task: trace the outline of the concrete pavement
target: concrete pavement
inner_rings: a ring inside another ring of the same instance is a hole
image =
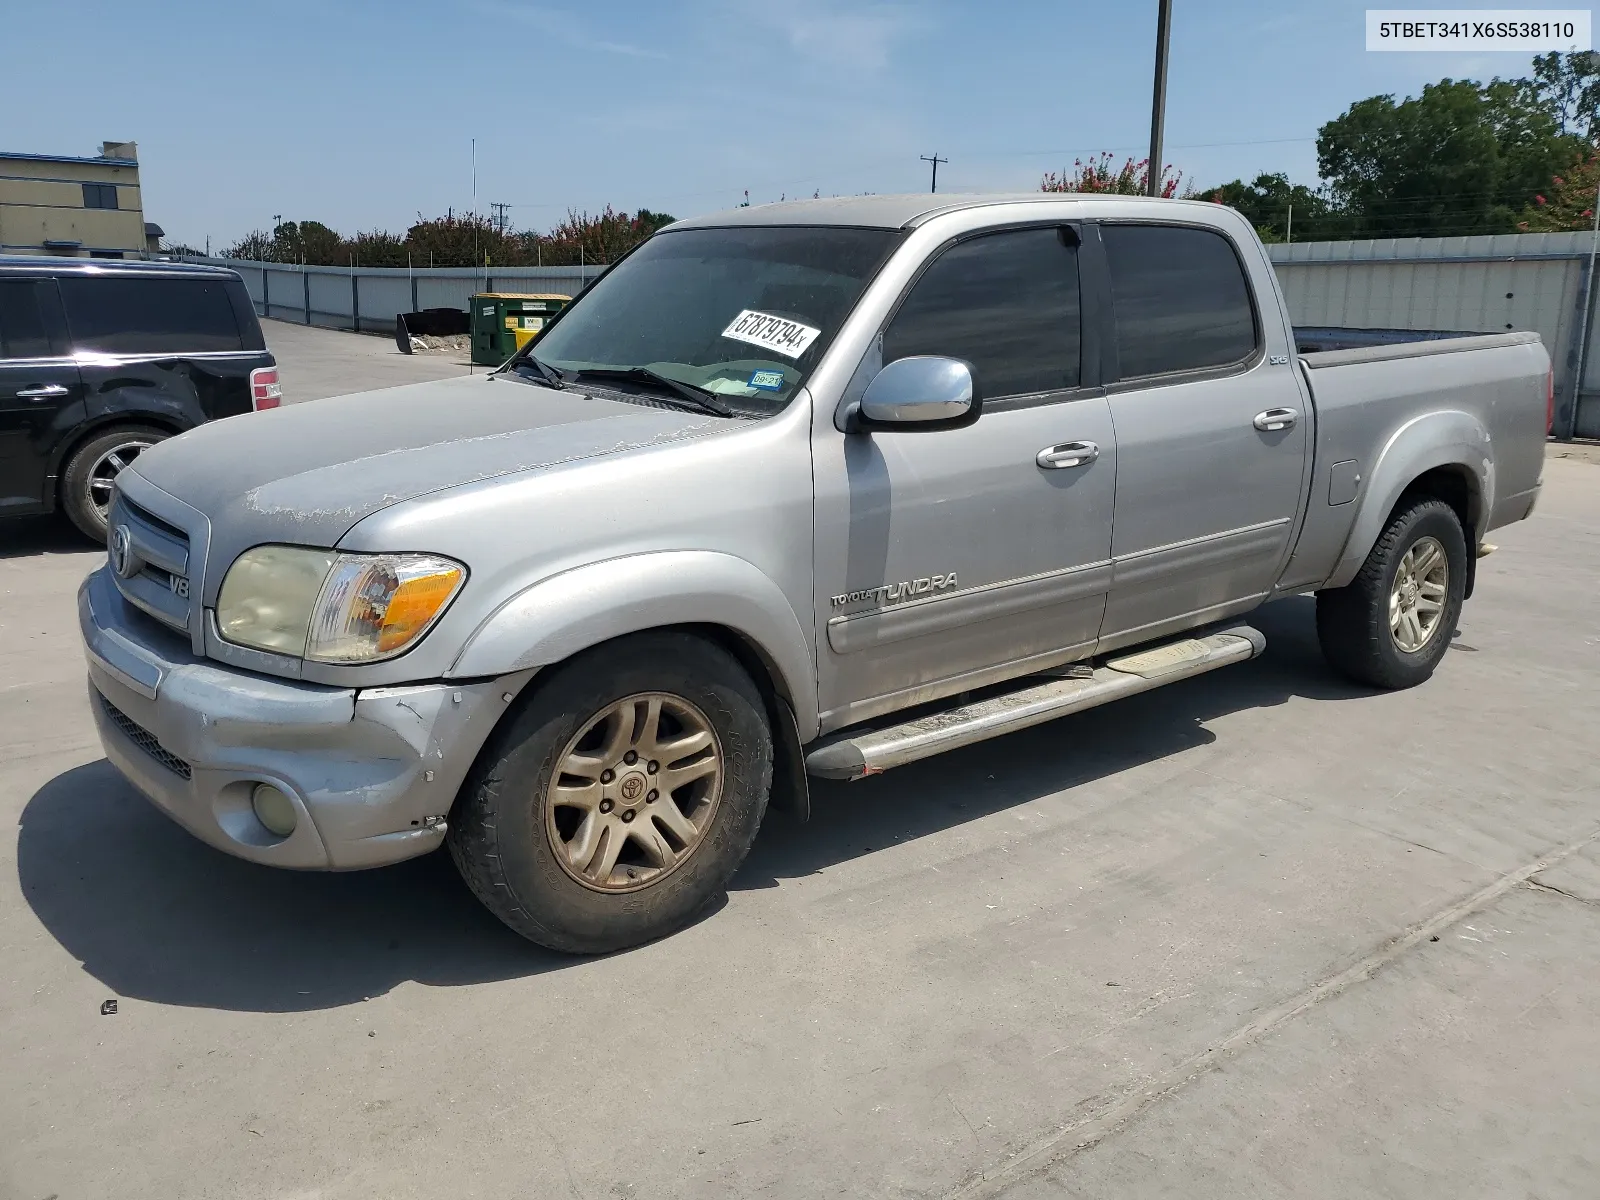
[[[1600,465],[1553,458],[1536,517],[1497,534],[1454,647],[1431,684],[1404,694],[1368,694],[1332,678],[1318,658],[1307,599],[1260,613],[1269,651],[1250,663],[854,785],[818,785],[809,826],[774,817],[720,910],[675,938],[602,960],[566,960],[523,944],[478,908],[442,857],[340,877],[272,872],[211,852],[136,797],[101,760],[88,717],[71,595],[98,557],[51,525],[0,530],[0,805],[10,835],[0,849],[0,1198],[690,1197],[1180,1196],[1590,1197],[1600,1190],[1600,937],[1600,772],[1588,747],[1599,713]]]

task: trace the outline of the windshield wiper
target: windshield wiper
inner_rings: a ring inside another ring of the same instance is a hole
[[[559,390],[566,388],[567,384],[564,377],[559,370],[541,361],[531,354],[527,354],[511,365],[518,367],[525,365],[531,366],[549,387]]]
[[[598,368],[581,370],[576,374],[579,379],[586,377],[623,380],[641,383],[652,383],[670,390],[698,409],[722,417],[734,417],[736,413],[708,390],[667,376],[649,367],[639,366],[630,368]]]

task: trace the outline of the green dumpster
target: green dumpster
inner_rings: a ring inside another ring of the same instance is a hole
[[[472,296],[470,309],[471,361],[479,365],[497,366],[506,361],[521,345],[537,336],[546,322],[570,302],[571,297],[559,294],[480,293]]]

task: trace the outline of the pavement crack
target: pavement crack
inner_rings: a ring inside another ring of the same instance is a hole
[[[1559,887],[1535,878],[1531,878],[1526,881],[1526,886],[1533,890],[1551,892],[1579,903],[1592,907],[1600,907],[1600,901],[1590,898],[1577,895]]]
[[[1530,884],[1560,892],[1532,878],[1600,839],[1600,828],[1581,838],[1551,850],[1386,940],[1356,962],[1270,1007],[1230,1034],[1157,1075],[1122,1091],[1018,1151],[1007,1161],[946,1193],[947,1200],[971,1200],[994,1196],[1014,1184],[1103,1141],[1124,1128],[1145,1111],[1200,1076],[1266,1039],[1282,1026],[1375,975],[1383,967],[1514,888]]]

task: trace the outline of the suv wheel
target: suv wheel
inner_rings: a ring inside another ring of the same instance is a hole
[[[691,921],[718,900],[751,846],[767,805],[772,780],[772,742],[761,694],[739,663],[716,646],[684,633],[647,633],[620,639],[554,669],[498,734],[465,786],[450,823],[449,850],[470,888],[493,913],[522,936],[554,950],[599,954],[667,935]]]
[[[1389,689],[1411,687],[1429,678],[1447,650],[1462,610],[1468,562],[1465,536],[1455,511],[1441,500],[1421,499],[1396,511],[1354,580],[1346,587],[1318,592],[1316,613],[1319,641],[1325,658],[1337,670],[1358,682]]]
[[[122,426],[99,433],[81,445],[69,459],[61,481],[61,506],[75,527],[91,539],[104,544],[107,536],[107,512],[113,495],[116,476],[146,450],[171,436],[166,431],[146,426]]]

